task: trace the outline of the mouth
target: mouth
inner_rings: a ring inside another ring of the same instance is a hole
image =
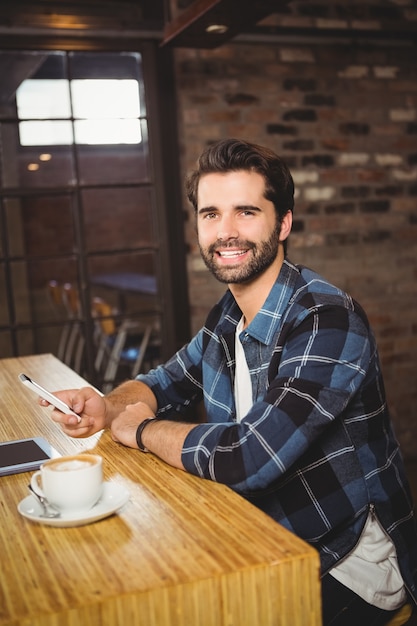
[[[226,250],[222,249],[224,250],[216,250],[215,253],[220,257],[226,259],[235,259],[245,255],[248,251],[247,249],[241,250],[232,250],[228,249]]]
[[[247,258],[249,252],[249,248],[242,249],[224,248],[214,250],[214,255],[217,260],[218,264],[224,267],[236,267],[241,265]]]
[[[250,255],[254,253],[255,249],[255,245],[249,241],[237,241],[225,243],[217,241],[209,246],[203,254],[211,265],[218,269],[223,268],[224,270],[229,269],[236,269],[247,263],[250,259]]]

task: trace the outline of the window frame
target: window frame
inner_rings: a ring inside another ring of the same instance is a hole
[[[183,221],[186,214],[182,206],[175,89],[175,74],[173,52],[167,48],[161,49],[156,40],[130,41],[114,38],[99,41],[87,37],[73,41],[68,38],[56,38],[51,41],[51,36],[37,36],[23,38],[18,36],[2,41],[1,50],[29,51],[98,52],[139,52],[142,56],[143,75],[148,125],[149,158],[150,164],[150,184],[154,198],[154,231],[157,237],[158,257],[157,277],[159,298],[161,306],[161,331],[162,359],[167,359],[190,338],[190,316]],[[6,248],[5,267],[7,296],[10,322],[7,329],[3,326],[0,330],[11,332],[13,356],[20,356],[15,334],[23,329],[15,320],[13,314],[13,286],[10,273],[10,260],[7,256],[7,242],[3,242]],[[93,322],[89,305],[90,297],[87,275],[87,259],[85,251],[79,260],[81,293],[84,315],[82,320],[87,337],[93,335]],[[86,345],[86,376],[94,385],[95,381],[93,345]],[[79,237],[83,238],[81,219],[76,225]],[[7,190],[1,190],[2,197],[7,195]],[[34,322],[26,328],[37,328]],[[21,190],[27,195],[27,190]]]

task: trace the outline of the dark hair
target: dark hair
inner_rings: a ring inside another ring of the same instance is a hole
[[[232,171],[244,170],[257,172],[265,178],[265,198],[273,203],[280,223],[285,214],[289,211],[293,211],[294,205],[294,183],[288,167],[272,150],[255,144],[232,138],[219,141],[205,149],[198,160],[197,169],[188,176],[185,185],[187,196],[196,211],[197,209],[197,195],[200,176],[211,173],[224,173]]]

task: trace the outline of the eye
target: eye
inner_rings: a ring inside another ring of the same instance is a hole
[[[211,221],[217,217],[217,213],[213,212],[207,212],[202,215],[202,219]]]

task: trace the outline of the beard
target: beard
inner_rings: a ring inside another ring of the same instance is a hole
[[[201,256],[206,266],[216,279],[223,283],[230,284],[239,284],[251,281],[269,268],[276,258],[278,253],[279,245],[280,224],[277,224],[269,238],[258,243],[236,239],[226,243],[218,241],[211,245],[207,248],[203,248],[199,245]],[[226,249],[233,247],[253,251],[248,261],[244,264],[239,265],[219,266],[216,262],[216,249]]]

